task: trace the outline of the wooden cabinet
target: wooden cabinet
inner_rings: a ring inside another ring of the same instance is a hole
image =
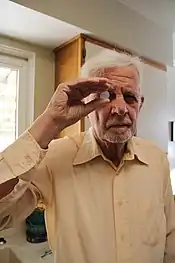
[[[83,60],[85,48],[85,44],[84,39],[80,36],[78,36],[55,50],[55,88],[57,88],[60,83],[69,81],[77,78],[80,74],[81,67],[83,63]],[[65,129],[61,134],[61,136],[67,136],[75,134],[84,131],[84,120],[81,120],[75,124]]]

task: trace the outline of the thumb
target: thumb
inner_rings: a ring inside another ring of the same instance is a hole
[[[93,111],[99,108],[103,107],[111,101],[108,99],[96,99],[92,101],[91,101],[84,105],[84,115],[86,116]]]

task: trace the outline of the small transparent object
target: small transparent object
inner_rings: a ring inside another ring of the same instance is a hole
[[[109,91],[105,91],[101,93],[100,96],[101,99],[109,99],[110,95]]]

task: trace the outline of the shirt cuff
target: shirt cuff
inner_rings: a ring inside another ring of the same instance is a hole
[[[14,143],[4,150],[1,154],[1,159],[7,164],[7,170],[10,169],[11,171],[11,179],[27,172],[36,166],[44,157],[47,151],[40,148],[38,144],[32,136],[27,130],[26,132],[17,139]],[[2,160],[0,162],[1,163]]]

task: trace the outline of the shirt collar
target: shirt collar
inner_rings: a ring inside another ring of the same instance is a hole
[[[92,128],[90,128],[86,133],[85,131],[84,137],[81,144],[80,145],[77,153],[74,159],[73,164],[73,165],[77,165],[82,164],[88,162],[97,157],[100,156],[104,159],[106,159],[102,151],[96,141],[96,140],[93,135]],[[138,139],[134,137],[128,141],[127,146],[127,151],[124,156],[122,160],[132,160],[136,159],[145,164],[148,164],[148,157],[145,153],[143,148],[137,140]]]

